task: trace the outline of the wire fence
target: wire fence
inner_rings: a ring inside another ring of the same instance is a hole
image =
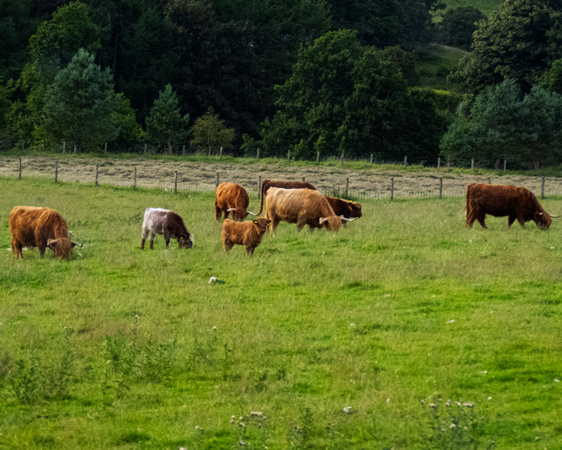
[[[44,158],[25,157],[0,159],[0,175],[10,177],[52,179],[54,183],[63,182],[77,182],[96,186],[107,185],[129,188],[159,189],[176,193],[181,192],[214,192],[217,186],[224,181],[237,182],[243,185],[250,195],[258,197],[262,178],[279,178],[262,171],[260,175],[253,174],[239,180],[208,169],[204,174],[192,175],[187,168],[183,171],[173,170],[173,161],[164,173],[152,174],[150,168],[151,161],[143,161],[144,165],[140,171],[135,167],[111,172],[112,163],[93,164],[81,161],[71,167],[67,164],[59,165],[58,161],[49,160],[45,163]],[[405,183],[401,176],[391,176],[372,173],[366,181],[363,173],[361,177],[350,176],[336,181],[307,179],[311,183],[315,185],[324,195],[347,198],[382,200],[463,197],[466,192],[466,185],[475,181],[492,183],[492,177],[482,177],[478,180],[460,181],[432,175],[424,179],[425,189],[412,188],[411,184]],[[532,190],[538,197],[562,196],[562,180],[555,177],[526,177],[526,182],[517,184]],[[376,184],[376,188],[365,187],[371,183]],[[502,180],[494,180],[499,184],[507,184]],[[285,179],[296,179],[290,176]]]

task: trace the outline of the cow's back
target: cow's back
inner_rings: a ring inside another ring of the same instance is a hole
[[[273,187],[269,189],[266,201],[266,209],[268,216],[273,215],[291,223],[295,223],[300,216],[309,217],[313,220],[320,217],[327,217],[335,215],[327,200],[317,190],[301,189],[289,189]]]
[[[11,210],[9,221],[10,230],[13,238],[15,238],[22,246],[31,247],[35,247],[37,238],[36,234],[38,226],[42,221],[42,216],[47,212],[48,208],[40,207],[16,206]]]
[[[270,189],[274,187],[286,189],[305,189],[316,190],[316,188],[311,184],[307,182],[293,181],[286,180],[266,179],[265,181],[264,179],[260,188],[260,209],[258,215],[262,214],[264,201],[267,194]]]

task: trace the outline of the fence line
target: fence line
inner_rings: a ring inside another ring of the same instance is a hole
[[[15,167],[10,171],[13,176],[17,175],[19,180],[26,177],[31,178],[53,179],[54,183],[61,182],[78,182],[98,186],[103,184],[122,187],[153,189],[159,189],[172,192],[214,192],[219,183],[223,181],[219,172],[214,175],[207,176],[208,181],[203,182],[181,181],[181,173],[176,171],[166,179],[143,178],[142,174],[137,174],[137,168],[131,169],[130,173],[124,173],[120,176],[103,174],[99,173],[99,164],[92,164],[91,173],[68,174],[64,173],[64,166],[60,167],[57,160],[42,167],[48,170],[32,171],[32,175],[26,175],[25,167],[22,163],[22,157],[15,161]],[[325,195],[363,199],[381,200],[434,198],[457,197],[464,197],[466,193],[466,188],[446,188],[446,181],[442,178],[434,178],[435,187],[423,190],[400,189],[400,178],[388,177],[380,177],[389,182],[390,188],[382,190],[353,188],[348,177],[342,186],[320,187],[319,191]],[[538,188],[532,189],[537,197],[562,196],[562,183],[556,179],[553,186],[545,186],[545,177],[537,178]],[[259,197],[259,187],[261,183],[262,175],[256,178],[257,183],[245,186],[248,194]],[[7,167],[0,164],[0,168]],[[490,177],[487,182],[492,182]]]

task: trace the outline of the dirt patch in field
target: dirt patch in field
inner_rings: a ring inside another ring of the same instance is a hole
[[[177,175],[177,190],[214,191],[217,181],[217,172],[219,182],[229,181],[241,184],[251,193],[257,193],[259,177],[266,179],[305,180],[313,184],[322,192],[344,194],[347,185],[349,195],[376,197],[389,195],[394,178],[394,195],[407,197],[430,195],[439,191],[440,181],[442,177],[444,195],[463,195],[467,184],[477,182],[521,185],[541,194],[541,178],[534,176],[454,173],[446,169],[430,169],[418,172],[407,172],[398,167],[394,170],[377,168],[357,170],[341,167],[288,165],[284,163],[267,164],[259,162],[250,163],[173,161],[164,160],[84,158],[22,157],[22,177],[55,177],[55,172],[59,181],[91,183],[96,181],[96,165],[98,166],[98,183],[122,186],[132,186],[135,182],[135,168],[137,187],[174,189]],[[19,176],[19,157],[0,157],[0,176]],[[547,177],[545,181],[545,193],[559,193],[562,187],[560,178]]]

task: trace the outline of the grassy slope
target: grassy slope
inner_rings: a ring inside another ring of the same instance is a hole
[[[548,232],[540,232],[533,223],[507,231],[505,219],[488,219],[490,230],[464,228],[463,199],[364,203],[364,217],[336,234],[323,232],[297,234],[294,225],[282,224],[275,240],[266,236],[253,258],[246,258],[239,246],[227,257],[221,249],[219,224],[214,222],[212,194],[176,195],[158,191],[138,191],[37,181],[0,179],[0,250],[9,247],[8,213],[15,204],[48,205],[60,211],[83,246],[71,261],[54,261],[50,254],[42,261],[34,250],[25,252],[23,261],[14,261],[6,250],[0,251],[0,401],[0,447],[236,448],[242,439],[248,446],[345,448],[426,448],[432,435],[436,447],[460,448],[468,432],[483,447],[494,441],[499,448],[555,447],[559,442],[560,383],[554,381],[562,378],[560,223]],[[165,252],[161,236],[155,241],[156,251],[139,250],[141,214],[146,206],[169,207],[184,216],[188,229],[195,234],[195,249],[180,252],[175,243]],[[473,407],[423,407],[419,399],[439,404],[439,398],[477,403]],[[547,210],[562,211],[562,199],[547,199],[543,203]],[[268,419],[247,417],[251,411],[261,411]],[[211,275],[224,283],[208,285]],[[342,411],[351,405],[351,415]]]

